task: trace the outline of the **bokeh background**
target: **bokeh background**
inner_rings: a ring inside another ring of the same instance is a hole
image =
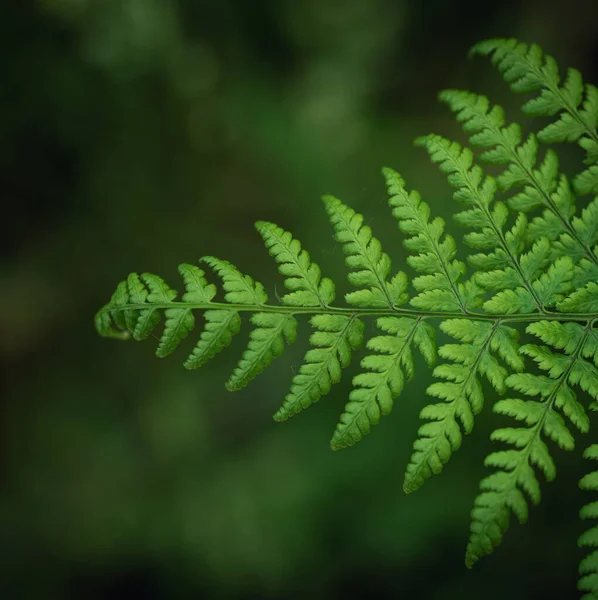
[[[525,528],[514,524],[500,549],[469,572],[462,563],[472,508],[495,420],[487,409],[442,475],[429,481],[416,495],[404,496],[401,485],[431,374],[422,364],[390,415],[358,447],[334,454],[327,445],[346,398],[359,358],[327,398],[281,426],[271,421],[307,348],[308,328],[304,322],[299,341],[244,391],[230,395],[222,386],[242,351],[248,328],[232,347],[198,372],[184,371],[184,348],[164,361],[154,358],[155,342],[122,343],[97,337],[92,316],[128,271],[155,271],[180,288],[176,265],[209,253],[232,261],[267,284],[271,297],[282,282],[251,224],[261,218],[291,229],[345,292],[341,248],[334,242],[318,196],[332,192],[364,214],[398,267],[405,263],[395,222],[389,217],[380,166],[395,166],[460,237],[449,217],[455,209],[448,186],[412,138],[433,131],[465,141],[447,109],[435,102],[438,89],[457,86],[485,93],[506,107],[509,119],[522,121],[519,102],[484,59],[467,60],[468,47],[489,36],[514,36],[539,43],[563,65],[578,66],[589,81],[598,82],[598,5],[595,1],[454,3],[438,0],[43,0],[4,1],[0,10],[0,194],[3,210],[0,311],[1,406],[0,595],[6,599],[203,598],[576,598],[577,536],[585,528],[576,515],[585,498],[576,485],[585,465],[555,448],[559,474]],[[582,157],[576,148],[561,149],[565,165]]]

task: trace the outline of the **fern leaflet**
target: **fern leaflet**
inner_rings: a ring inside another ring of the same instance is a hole
[[[576,284],[582,284],[598,276],[598,258],[594,248],[598,240],[594,228],[598,226],[598,218],[582,215],[581,219],[573,216],[575,212],[574,200],[567,178],[558,172],[558,160],[554,151],[549,150],[542,164],[536,169],[538,144],[533,133],[523,144],[520,127],[516,124],[505,126],[504,113],[500,106],[492,106],[486,97],[459,90],[445,90],[438,95],[455,112],[465,131],[471,134],[470,140],[473,145],[486,148],[480,158],[489,164],[498,165],[508,164],[508,168],[498,177],[498,185],[503,191],[522,184],[524,189],[507,201],[511,209],[521,211],[530,211],[540,206],[546,207],[541,217],[535,217],[527,231],[528,242],[546,236],[552,243],[551,257],[568,256],[579,262],[576,269]],[[596,223],[590,234],[586,223]]]
[[[593,547],[593,551],[583,559],[579,566],[579,571],[582,576],[578,583],[578,589],[583,592],[589,592],[582,597],[582,600],[590,600],[594,598],[598,595],[598,526],[595,526],[583,533],[578,539],[578,547]],[[579,482],[579,487],[584,490],[598,491],[598,471],[594,471],[585,475]],[[581,519],[598,519],[598,501],[594,501],[581,508],[580,515]],[[598,460],[598,445],[594,444],[585,449],[583,457],[592,460]]]
[[[598,89],[590,84],[584,84],[581,74],[575,69],[569,68],[565,82],[561,85],[558,66],[554,58],[543,53],[539,46],[534,44],[529,46],[514,39],[490,39],[477,44],[471,49],[472,54],[490,55],[492,60],[514,92],[520,93],[541,90],[540,95],[526,102],[522,107],[523,112],[530,116],[553,116],[558,114],[558,119],[542,129],[538,134],[540,141],[549,143],[568,141],[578,141],[587,152],[589,161],[593,163],[598,162]]]
[[[597,371],[594,366],[584,360],[582,353],[592,328],[571,323],[567,329],[555,321],[548,330],[543,322],[530,324],[526,330],[548,344],[554,340],[554,327],[560,327],[558,338],[567,342],[558,344],[565,350],[565,354],[555,354],[545,346],[525,345],[520,350],[535,360],[548,375],[537,375],[529,373],[519,373],[509,376],[506,381],[507,387],[530,396],[541,396],[540,401],[511,398],[499,401],[494,407],[494,412],[512,417],[525,423],[526,427],[496,429],[490,439],[512,445],[515,449],[493,452],[486,458],[485,465],[499,468],[496,472],[482,480],[480,494],[476,499],[472,515],[471,535],[466,554],[466,563],[470,568],[481,557],[491,552],[500,542],[509,525],[511,511],[522,523],[528,519],[528,508],[525,493],[535,505],[540,501],[540,485],[533,468],[537,467],[550,482],[556,476],[556,468],[541,435],[545,435],[565,450],[574,450],[574,440],[557,408],[582,432],[588,432],[589,421],[584,409],[577,400],[572,386],[576,384],[598,397],[598,386],[587,385],[589,374]]]
[[[462,439],[461,426],[467,435],[472,432],[474,417],[481,411],[483,404],[483,394],[479,375],[484,375],[499,393],[504,393],[507,372],[490,352],[495,351],[513,370],[522,371],[523,363],[518,351],[517,331],[497,321],[493,325],[484,322],[452,319],[441,322],[440,329],[461,342],[461,344],[446,344],[440,348],[439,355],[453,363],[439,365],[434,371],[434,376],[444,380],[430,385],[426,391],[431,396],[441,398],[443,402],[426,406],[420,413],[420,418],[427,421],[418,431],[418,438],[414,444],[414,451],[406,471],[404,481],[404,491],[410,493],[418,489],[426,479],[440,472],[452,454],[461,447]]]

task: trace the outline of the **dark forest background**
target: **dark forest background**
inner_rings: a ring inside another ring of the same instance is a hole
[[[307,348],[308,328],[303,322],[299,340],[274,366],[242,392],[230,395],[222,386],[247,340],[247,327],[230,349],[199,371],[187,373],[181,366],[184,349],[164,361],[154,358],[155,343],[121,343],[97,337],[92,315],[129,271],[155,271],[180,289],[176,266],[208,253],[230,260],[268,285],[270,296],[281,281],[251,223],[269,219],[293,231],[321,266],[346,291],[342,253],[333,238],[318,196],[333,192],[364,215],[398,266],[406,256],[387,206],[380,166],[397,168],[460,240],[462,234],[449,219],[455,208],[449,187],[412,138],[433,131],[465,142],[449,111],[435,101],[438,90],[451,86],[485,93],[526,126],[516,99],[485,59],[467,60],[469,46],[486,37],[511,36],[540,44],[564,66],[577,66],[588,81],[598,82],[598,5],[595,1],[451,2],[444,0],[43,0],[4,0],[0,10],[0,192],[2,215],[0,278],[0,360],[2,364],[0,418],[0,595],[6,599],[221,598],[330,599],[352,597],[430,599],[574,598],[579,559],[576,540],[584,527],[576,515],[587,498],[576,486],[585,467],[578,458],[554,449],[559,473],[525,528],[514,524],[500,549],[469,572],[462,564],[471,510],[493,426],[490,397],[473,433],[441,474],[412,496],[403,495],[402,482],[431,375],[423,364],[389,416],[356,448],[333,454],[327,444],[347,396],[358,359],[328,397],[282,426],[271,421]],[[575,174],[582,151],[561,148],[562,162]]]

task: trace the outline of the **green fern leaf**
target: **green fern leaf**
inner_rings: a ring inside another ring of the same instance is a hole
[[[598,279],[598,246],[595,246],[598,242],[598,197],[582,210],[581,217],[572,218],[572,228],[575,232],[576,241],[568,234],[563,234],[554,245],[560,256],[569,256],[577,262],[572,282],[576,289]],[[579,247],[573,242],[580,241]]]
[[[304,362],[298,373],[292,380],[290,393],[286,397],[282,406],[274,415],[275,421],[284,421],[317,401],[330,390],[332,384],[340,381],[342,370],[349,365],[351,357],[351,351],[360,347],[363,341],[363,324],[358,318],[335,315],[317,315],[311,318],[310,323],[316,330],[310,338],[310,342],[313,347],[305,355]]]
[[[559,350],[564,350],[566,354],[572,354],[579,343],[583,333],[583,329],[576,323],[561,323],[557,321],[538,321],[527,326],[526,331],[534,335],[547,345],[550,345]]]
[[[557,154],[552,150],[546,151],[544,158],[537,168],[526,167],[533,155],[534,161],[538,153],[538,144],[537,139],[532,133],[525,142],[515,149],[514,160],[503,173],[498,176],[497,180],[501,190],[508,191],[514,188],[523,188],[507,200],[508,207],[516,211],[528,212],[540,206],[545,205],[553,210],[551,195],[555,188],[559,179],[559,162]]]
[[[544,236],[553,242],[561,237],[561,242],[553,244],[553,255],[556,257],[570,254],[578,259],[588,253],[583,240],[578,236],[575,228],[571,223],[575,210],[574,197],[567,179],[564,175],[560,175],[555,191],[547,197],[549,209],[544,210],[541,217],[535,217],[528,228],[528,242]],[[561,250],[555,253],[554,250]]]
[[[101,336],[127,339],[159,338],[157,356],[170,355],[195,326],[196,312],[202,312],[205,323],[196,345],[183,364],[187,369],[199,368],[232,342],[246,314],[252,326],[247,347],[225,386],[232,391],[243,388],[284,352],[285,344],[295,342],[299,318],[308,317],[313,329],[309,349],[274,420],[283,421],[320,400],[337,382],[364,341],[364,320],[374,318],[379,332],[369,338],[347,401],[331,440],[332,449],[346,448],[361,440],[391,409],[415,371],[414,346],[431,368],[440,356],[426,393],[434,399],[419,412],[422,421],[405,474],[404,489],[409,494],[442,469],[474,427],[474,420],[484,405],[485,379],[497,394],[511,396],[494,403],[494,413],[516,420],[515,426],[497,428],[489,437],[500,446],[485,458],[491,473],[482,480],[474,506],[465,564],[471,566],[501,542],[513,514],[521,523],[528,519],[529,506],[541,500],[540,479],[553,480],[557,474],[548,441],[569,452],[575,443],[570,425],[583,434],[589,432],[588,410],[598,411],[598,90],[571,68],[562,83],[555,61],[538,48],[510,40],[490,40],[477,45],[472,52],[489,55],[515,92],[538,92],[522,108],[530,116],[550,117],[541,132],[523,136],[520,125],[506,122],[503,109],[482,96],[459,90],[444,90],[439,96],[455,113],[481,160],[497,170],[489,177],[475,161],[473,150],[434,134],[416,139],[446,176],[461,207],[454,220],[468,230],[462,238],[471,251],[458,258],[456,242],[416,191],[408,191],[399,173],[384,168],[391,211],[403,236],[415,294],[408,294],[409,277],[401,271],[393,275],[391,261],[362,215],[332,196],[322,198],[337,241],[342,245],[351,291],[341,306],[333,306],[335,287],[291,233],[262,220],[255,224],[284,281],[287,293],[271,305],[263,286],[227,261],[208,256],[202,259],[222,281],[223,299],[200,267],[185,263],[178,267],[186,289],[180,298],[158,275],[132,273],[118,284],[108,303],[95,314],[95,327]],[[585,167],[572,181],[560,169],[555,149],[540,150],[541,143],[576,142],[586,152]],[[595,549],[581,564],[580,589],[598,597],[598,525],[580,537],[579,543]],[[582,508],[581,518],[598,518],[597,500]],[[598,490],[597,471],[583,478],[582,487]],[[436,350],[435,326],[452,339]],[[576,195],[597,195],[576,209]],[[588,458],[598,459],[598,444],[585,451]],[[536,342],[518,345],[522,330]],[[163,314],[165,322],[162,333],[154,333]],[[468,275],[465,260],[474,273]]]
[[[123,281],[118,284],[109,302],[97,312],[94,318],[94,322],[96,330],[102,337],[125,340],[129,339],[131,335],[127,328],[124,314],[118,310],[112,312],[112,309],[117,309],[128,301],[128,291],[127,282]],[[119,328],[117,330],[114,325]]]
[[[420,418],[428,421],[420,427],[411,459],[405,474],[404,491],[410,493],[420,488],[428,477],[441,472],[453,453],[460,448],[462,441],[461,426],[467,435],[472,431],[475,417],[483,407],[483,391],[478,375],[484,375],[499,393],[503,393],[505,379],[508,373],[491,354],[491,350],[497,352],[513,368],[521,370],[523,366],[517,350],[517,331],[499,323],[493,326],[486,322],[451,319],[441,323],[440,329],[463,344],[447,344],[441,347],[439,353],[441,357],[454,362],[440,365],[434,371],[435,376],[446,381],[433,383],[426,391],[429,395],[443,399],[442,403],[428,405],[420,412]]]
[[[157,356],[164,357],[172,353],[195,326],[195,318],[190,308],[167,308],[165,312],[166,321],[165,328],[156,352]],[[172,290],[159,278],[145,273],[142,277],[148,286],[150,293],[146,293],[139,280],[135,276],[129,278],[129,289],[132,303],[137,304],[142,303],[145,299],[149,302],[161,302],[167,304],[176,298],[176,292]],[[204,272],[196,266],[188,264],[181,264],[179,270],[187,290],[182,298],[183,302],[210,302],[216,293],[216,287],[212,284],[208,284],[203,276]],[[139,330],[135,331],[135,338],[143,338],[149,334],[148,328],[153,327],[152,323],[157,323],[157,311],[153,316],[149,314],[138,320]]]
[[[520,126],[515,123],[506,125],[503,108],[497,105],[491,106],[487,97],[460,90],[444,90],[439,95],[439,99],[447,104],[456,114],[457,119],[467,133],[471,134],[470,141],[474,146],[486,149],[479,157],[484,162],[494,165],[508,165],[498,178],[499,188],[505,191],[517,186],[525,186],[523,191],[508,200],[509,206],[515,210],[527,211],[550,202],[550,195],[556,186],[558,175],[558,157],[553,151],[548,151],[541,165],[537,166],[538,145],[536,137],[532,134],[523,143]]]
[[[271,223],[260,221],[255,224],[257,230],[263,238],[270,253],[279,264],[279,272],[286,277],[284,284],[291,292],[281,298],[283,304],[294,306],[327,306],[334,301],[335,289],[333,282],[326,277],[322,278],[319,266],[311,261],[308,252],[302,249],[299,241],[293,238],[290,233]]]
[[[296,340],[297,322],[291,314],[263,313],[257,313],[251,316],[251,323],[256,326],[251,333],[248,347],[233,374],[225,385],[231,391],[242,389],[254,378],[258,375],[271,363],[273,359],[281,355],[284,348],[284,341],[290,344]]]
[[[365,370],[353,379],[354,386],[331,441],[331,448],[335,450],[352,446],[370,432],[371,426],[378,423],[382,415],[387,415],[391,412],[394,398],[400,395],[405,382],[405,375],[409,380],[413,375],[414,368],[411,344],[415,343],[426,360],[430,365],[436,358],[433,328],[420,319],[385,317],[377,319],[377,327],[387,335],[378,336],[368,340],[367,349],[373,352],[361,361],[361,367]]]
[[[206,323],[204,331],[201,334],[200,339],[192,352],[184,362],[184,367],[188,369],[195,369],[199,368],[230,344],[232,341],[232,337],[240,331],[241,323],[241,319],[238,313],[232,310],[206,310],[203,314]]]
[[[164,330],[159,342],[156,352],[156,356],[161,357],[165,357],[174,351],[179,344],[188,334],[193,329],[195,321],[192,313],[190,309],[173,308],[167,308],[165,312],[166,321]],[[140,276],[150,291],[147,297],[147,303],[168,304],[176,298],[177,292],[171,289],[161,277],[151,274],[145,273]],[[148,325],[145,325],[144,331],[138,333],[136,337],[143,337],[147,330]]]
[[[583,288],[575,291],[562,301],[557,304],[558,310],[563,313],[598,313],[598,283],[590,282]]]
[[[586,139],[593,144],[598,144],[598,90],[589,84],[584,87],[583,79],[577,70],[570,68],[565,81],[562,86],[556,61],[551,56],[545,55],[537,45],[528,46],[513,39],[493,39],[478,43],[470,50],[474,54],[489,55],[514,93],[540,91],[540,95],[526,102],[522,107],[523,112],[530,116],[549,116],[558,115],[558,119],[545,127],[537,134],[540,140],[547,143],[562,142],[573,142]]]
[[[573,185],[578,195],[598,195],[598,165],[592,165],[577,175],[573,180]]]
[[[570,69],[564,86],[560,89],[562,100],[569,105],[564,107],[570,111],[561,115],[559,120],[546,126],[539,134],[540,140],[547,143],[564,142],[576,142],[585,134],[595,134],[598,121],[598,90],[593,86],[587,85],[586,99],[581,110],[576,110],[580,103],[583,96],[583,81],[580,73],[574,69]],[[527,102],[523,111],[530,116],[545,116],[549,114],[541,105],[539,111],[535,108],[541,104],[542,94],[538,99]],[[550,94],[550,90],[543,90],[544,97]]]
[[[377,307],[395,307],[404,304],[408,298],[406,293],[407,283],[407,276],[400,271],[390,282],[387,282],[391,267],[391,261],[387,254],[383,252],[379,241],[372,235],[372,231],[367,225],[363,225],[363,216],[346,206],[339,200],[331,196],[325,196],[323,200],[336,233],[335,239],[343,244],[344,251],[346,255],[345,262],[348,267],[357,271],[348,274],[349,282],[356,287],[368,288],[349,293],[345,297],[347,303],[358,306]]]
[[[598,366],[598,331],[592,329],[588,335],[587,339],[584,345],[582,352],[584,358],[590,358],[594,363],[594,365]],[[590,409],[594,409],[593,404],[590,404]]]
[[[215,285],[207,282],[204,276],[204,271],[194,265],[183,263],[178,268],[179,272],[183,279],[185,285],[186,291],[182,298],[183,302],[190,303],[210,303],[216,295],[217,289]]]
[[[122,329],[128,329],[128,326],[133,320],[126,310],[122,312],[117,309],[122,309],[128,305],[129,301],[128,281],[123,281],[118,284],[116,289],[110,300],[109,305],[118,311],[114,315],[115,324]]]
[[[598,260],[591,248],[596,242],[590,242],[580,229],[580,224],[590,218],[587,214],[570,222],[575,212],[574,200],[567,178],[558,174],[558,160],[554,152],[548,151],[542,164],[536,169],[538,145],[533,134],[523,144],[518,124],[505,125],[504,112],[500,106],[491,107],[486,97],[459,90],[445,90],[438,96],[455,112],[465,131],[471,135],[470,140],[473,145],[486,148],[479,158],[492,165],[509,165],[498,177],[499,188],[506,190],[514,186],[523,186],[523,190],[506,201],[513,210],[526,212],[541,206],[546,207],[541,217],[534,218],[527,231],[527,239],[532,242],[541,237],[546,237],[553,243],[552,258],[568,256],[577,261],[584,260],[576,269],[575,285],[581,285],[598,277]],[[575,185],[579,192],[590,193],[595,183],[598,187],[598,172],[592,167],[576,178]],[[481,236],[490,243],[492,236]],[[591,223],[598,223],[598,219],[593,219]],[[485,233],[493,233],[488,228]]]
[[[504,221],[499,213],[499,222],[494,220],[495,213],[490,210],[496,188],[494,180],[490,177],[485,177],[481,168],[473,163],[473,154],[468,148],[461,149],[460,145],[436,135],[430,135],[416,139],[416,145],[424,146],[432,159],[448,177],[449,182],[456,190],[454,199],[476,208],[477,223],[482,225],[480,234],[469,234],[465,239],[466,243],[478,248],[499,248],[493,252],[493,257],[500,257],[507,266],[504,270],[494,270],[487,274],[478,274],[475,280],[487,289],[517,288],[502,293],[500,298],[496,297],[486,302],[485,309],[491,312],[505,312],[506,301],[511,312],[530,312],[543,308],[543,299],[537,291],[531,279],[540,272],[544,262],[548,259],[549,244],[545,242],[545,257],[537,247],[518,261],[516,256],[522,245],[524,228],[524,221],[520,218],[512,231],[507,233],[502,232]],[[552,296],[545,292],[546,299],[552,300]]]
[[[588,592],[582,598],[586,600],[590,600],[598,596],[598,526],[594,526],[582,534],[578,539],[578,547],[587,547],[595,549],[582,560],[579,566],[579,572],[581,577],[578,583],[578,590],[584,592]],[[598,491],[598,470],[587,474],[580,480],[579,485],[581,490]],[[583,507],[580,511],[580,519],[598,519],[598,501],[593,501]],[[584,452],[584,458],[592,460],[598,460],[598,445],[595,444],[588,447]]]
[[[255,281],[248,275],[244,275],[233,265],[230,262],[209,256],[205,256],[200,259],[213,268],[218,275],[222,278],[226,302],[233,304],[250,305],[264,305],[268,299],[267,295],[261,283]]]
[[[559,353],[555,354],[547,347],[534,344],[527,344],[520,347],[520,352],[532,358],[538,365],[540,369],[548,371],[551,378],[556,378],[566,371],[570,361],[568,357]],[[535,374],[533,377],[537,377]]]
[[[230,344],[234,335],[240,331],[241,320],[236,310],[208,310],[203,313],[207,324],[196,346],[184,362],[185,369],[197,369]],[[222,279],[225,293],[225,300],[231,304],[264,305],[267,301],[267,295],[262,285],[247,275],[242,274],[236,267],[227,261],[207,256],[200,259],[213,268]],[[206,282],[203,271],[190,265],[181,265],[180,271],[185,283],[187,291],[183,298],[183,302],[196,303],[210,303],[217,292],[215,286]],[[228,388],[233,390],[233,384],[229,380]],[[243,363],[248,369],[250,363]],[[252,374],[257,369],[254,364]],[[171,311],[181,309],[167,309]],[[241,378],[235,382],[238,384]]]
[[[572,281],[574,273],[574,264],[571,258],[567,256],[559,257],[548,269],[547,272],[541,275],[532,285],[543,307],[553,307],[563,299],[566,295],[572,291]]]
[[[137,273],[132,273],[127,277],[126,284],[126,295],[124,294],[115,300],[117,304],[123,301],[127,304],[141,305],[146,302],[148,295],[148,291]],[[133,333],[135,340],[140,338],[134,334],[139,320],[141,311],[132,309],[124,312],[124,319],[128,330]],[[139,333],[145,334],[145,331]]]
[[[157,357],[163,357],[167,356],[173,352],[184,338],[186,338],[195,325],[195,319],[190,309],[169,308],[165,312],[166,319],[164,331],[159,343],[156,353]]]
[[[574,274],[573,263],[569,257],[561,257],[550,266],[547,272],[531,282],[531,290],[521,287],[500,292],[484,303],[483,307],[488,313],[499,314],[533,313],[539,305],[542,310],[557,305],[572,288],[572,279]],[[539,261],[534,258],[530,258],[530,266]],[[531,254],[541,252],[536,248],[532,248]],[[521,260],[524,264],[525,255]]]
[[[420,293],[409,301],[411,305],[422,310],[455,311],[465,311],[468,305],[477,306],[477,289],[459,282],[465,271],[465,264],[454,258],[456,254],[456,246],[453,237],[444,234],[444,221],[438,217],[429,222],[430,211],[428,206],[416,191],[407,192],[402,177],[390,168],[384,168],[383,173],[386,179],[393,216],[398,220],[400,230],[410,236],[404,243],[408,251],[420,253],[408,257],[407,262],[413,269],[426,274],[415,278],[412,284]]]
[[[499,467],[498,471],[487,477],[480,484],[481,493],[476,499],[472,515],[471,535],[466,554],[466,565],[470,567],[499,544],[508,528],[511,512],[516,514],[520,522],[527,521],[528,509],[523,491],[535,505],[540,501],[540,487],[533,466],[540,469],[548,481],[553,479],[556,472],[545,445],[541,438],[542,432],[563,449],[573,450],[574,440],[557,408],[581,431],[586,432],[589,426],[589,421],[583,408],[576,398],[570,385],[581,384],[584,375],[579,368],[583,353],[583,348],[589,338],[590,328],[577,325],[579,329],[576,333],[573,327],[568,328],[566,336],[576,338],[577,342],[571,352],[557,356],[547,348],[534,345],[521,346],[521,352],[533,358],[541,369],[548,372],[548,376],[525,373],[517,373],[509,376],[505,382],[510,388],[531,396],[541,395],[542,401],[511,399],[498,402],[493,409],[496,413],[508,415],[525,423],[528,427],[497,429],[490,438],[516,446],[515,454],[511,450],[507,456],[490,454],[485,465]],[[542,327],[531,326],[527,333],[537,334],[540,339],[554,339],[554,330]],[[563,349],[571,349],[568,339],[563,345]]]
[[[580,358],[575,364],[571,371],[570,380],[571,384],[577,384],[585,392],[598,401],[598,387],[597,383],[598,379],[598,369],[590,363]],[[586,430],[589,429],[589,422],[586,428]],[[582,409],[581,404],[577,408]],[[587,417],[585,417],[585,421],[587,421]]]
[[[589,205],[582,210],[581,218],[577,217],[573,219],[572,224],[580,240],[588,247],[594,247],[598,242],[598,198],[595,198]]]

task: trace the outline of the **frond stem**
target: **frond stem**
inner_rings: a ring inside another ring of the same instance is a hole
[[[304,315],[327,314],[350,316],[376,317],[383,316],[403,316],[415,319],[435,319],[466,318],[472,320],[477,320],[495,322],[529,323],[541,320],[551,320],[565,322],[579,322],[592,324],[598,321],[598,314],[586,313],[540,313],[536,312],[525,314],[487,314],[468,311],[464,313],[456,311],[424,311],[400,308],[361,308],[355,307],[313,306],[261,305],[235,304],[222,302],[192,303],[172,301],[160,303],[125,304],[117,306],[111,306],[104,309],[111,313],[115,313],[136,310],[177,308],[196,310],[233,310],[237,312],[268,312],[282,314]]]

